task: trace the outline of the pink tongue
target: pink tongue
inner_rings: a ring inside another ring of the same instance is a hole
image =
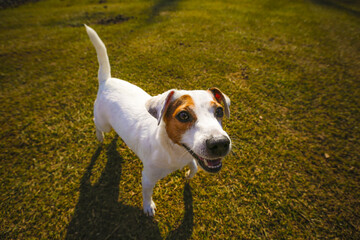
[[[207,160],[208,165],[211,166],[216,166],[220,164],[221,159],[217,159],[215,160]]]

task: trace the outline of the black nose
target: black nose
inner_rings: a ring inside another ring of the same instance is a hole
[[[226,137],[221,137],[219,138],[211,138],[207,140],[206,141],[206,145],[208,150],[212,155],[217,156],[223,156],[228,153],[230,144],[230,140]]]

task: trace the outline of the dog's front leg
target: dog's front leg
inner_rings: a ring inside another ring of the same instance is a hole
[[[148,170],[147,172],[145,168],[142,173],[142,187],[143,201],[143,205],[144,213],[149,216],[154,216],[155,214],[156,205],[155,204],[152,199],[153,189],[156,183],[160,178],[159,179],[155,176],[151,176],[151,173],[150,175]]]
[[[191,168],[187,171],[185,175],[186,179],[190,179],[193,178],[196,173],[198,169],[197,165],[196,160],[193,159],[188,165],[189,168]]]

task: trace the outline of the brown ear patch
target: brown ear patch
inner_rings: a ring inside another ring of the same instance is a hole
[[[197,119],[195,114],[193,110],[195,106],[192,98],[188,95],[183,95],[171,103],[170,103],[164,116],[164,121],[166,125],[165,127],[169,137],[174,143],[179,144],[183,134],[189,129],[193,126]],[[186,111],[190,116],[190,121],[186,122],[181,122],[176,118],[177,114],[182,111]]]
[[[165,111],[166,113],[167,109],[169,106],[171,102],[171,99],[175,92],[176,91],[171,91],[168,95],[165,100],[165,103],[161,111],[158,121],[158,125],[160,124],[162,117],[164,113]]]
[[[223,107],[222,106],[219,102],[215,101],[211,101],[210,104],[211,106],[215,108],[219,107]]]
[[[218,88],[214,87],[208,89],[209,92],[212,93],[214,100],[216,100],[219,104],[223,104],[225,112],[226,117],[229,118],[230,116],[230,111],[229,107],[230,103],[230,101],[227,97],[228,101],[227,101],[225,96]]]
[[[213,97],[216,102],[220,103],[224,102],[224,98],[221,91],[217,88],[215,87],[211,87],[213,88],[209,88],[208,91],[212,93]]]

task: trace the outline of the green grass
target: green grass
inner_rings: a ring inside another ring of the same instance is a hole
[[[258,239],[360,239],[360,234],[360,80],[360,5],[354,1],[318,0],[273,1],[257,0],[196,0],[148,1],[144,0],[108,1],[101,3],[97,1],[45,0],[0,10],[0,110],[1,133],[0,152],[0,239],[146,239],[150,238],[179,239]],[[225,159],[223,169],[218,175],[210,175],[201,171],[187,184],[184,179],[184,170],[176,172],[158,182],[153,195],[158,209],[154,220],[142,215],[141,179],[141,162],[114,133],[106,135],[106,141],[101,147],[96,141],[92,110],[97,90],[97,61],[95,51],[86,34],[83,23],[88,24],[96,30],[107,46],[114,77],[125,79],[155,95],[171,88],[188,89],[204,89],[217,86],[231,98],[231,118],[225,122],[225,128],[233,138],[233,152]],[[114,24],[100,24],[119,15],[129,18]]]

